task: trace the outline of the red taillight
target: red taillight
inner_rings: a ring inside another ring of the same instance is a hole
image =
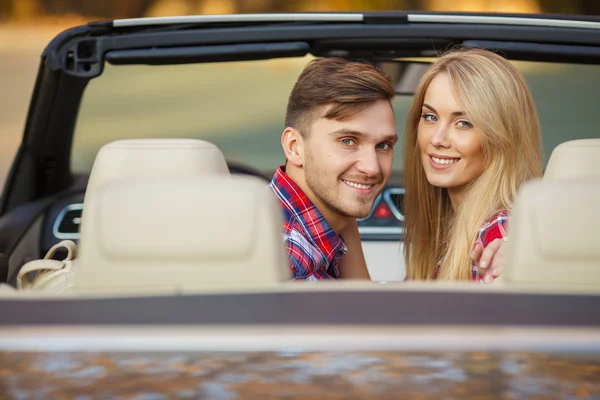
[[[392,217],[392,214],[390,210],[385,204],[386,203],[381,203],[376,209],[374,213],[375,218],[380,219],[384,219]]]

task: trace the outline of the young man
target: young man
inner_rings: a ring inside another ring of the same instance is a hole
[[[284,130],[281,140],[287,163],[278,168],[270,184],[284,211],[284,235],[293,279],[316,280],[344,278],[369,279],[360,240],[356,219],[366,217],[372,209],[374,200],[384,187],[392,172],[393,148],[397,141],[394,113],[391,104],[395,91],[388,77],[371,65],[334,58],[325,58],[312,61],[304,70],[296,82],[289,99]]]

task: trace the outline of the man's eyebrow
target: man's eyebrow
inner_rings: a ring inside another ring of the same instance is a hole
[[[437,114],[439,114],[436,109],[426,103],[423,103],[423,107],[427,108]],[[466,113],[462,111],[456,111],[451,113],[451,116],[461,116],[466,115]]]
[[[366,136],[366,134],[362,132],[349,129],[346,128],[342,128],[331,132],[330,133],[331,136],[350,135],[355,136],[362,137]]]
[[[361,138],[363,138],[369,136],[369,135],[363,132],[345,128],[341,128],[330,133],[331,136],[339,136],[346,135],[355,136]],[[381,140],[384,141],[394,141],[398,140],[398,135],[394,133],[394,134],[385,135]]]

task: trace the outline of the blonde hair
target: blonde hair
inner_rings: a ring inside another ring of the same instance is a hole
[[[404,148],[405,194],[404,202],[405,252],[408,279],[433,279],[439,262],[443,259],[438,280],[469,280],[472,273],[470,254],[482,224],[497,212],[505,209],[509,210],[519,186],[525,181],[542,175],[542,155],[539,123],[533,99],[524,79],[516,68],[501,56],[489,51],[480,49],[457,49],[444,54],[433,64],[420,81],[407,119]],[[417,132],[426,90],[434,78],[441,73],[446,73],[453,88],[454,94],[469,118],[480,134],[486,167],[481,175],[469,184],[459,205],[453,209],[446,189],[432,186],[427,180],[422,164],[421,155],[417,141]]]

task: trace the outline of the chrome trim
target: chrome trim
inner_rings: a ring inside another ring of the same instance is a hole
[[[382,193],[380,193],[375,199],[371,210],[367,216],[363,218],[357,218],[357,221],[360,222],[364,221],[370,218],[374,213],[377,207],[380,203],[382,199]]]
[[[402,227],[370,227],[372,226],[360,227],[360,225],[358,229],[360,234],[379,235],[401,235],[404,231]]]
[[[535,328],[514,326],[505,326],[496,329],[483,326],[452,327],[444,326],[409,326],[401,327],[379,326],[346,326],[342,335],[338,326],[312,327],[297,326],[292,329],[282,329],[278,326],[210,326],[198,328],[166,326],[130,327],[116,326],[109,327],[89,325],[84,327],[78,326],[14,328],[6,327],[0,329],[0,351],[21,352],[157,352],[200,352],[233,351],[240,352],[283,351],[291,355],[312,351],[512,351],[526,350],[561,352],[584,352],[592,354],[600,351],[600,330],[566,327]]]
[[[404,188],[397,188],[387,188],[383,190],[383,192],[378,195],[374,201],[373,206],[368,216],[356,220],[360,222],[367,220],[372,217],[377,208],[382,201],[386,204],[392,213],[394,217],[400,221],[404,220],[403,216],[400,212],[397,206],[391,198],[391,194],[405,194]]]
[[[385,203],[386,203],[394,215],[399,221],[404,222],[404,216],[400,211],[397,204],[396,205],[391,197],[392,194],[400,194],[405,195],[405,188],[392,188],[383,193]]]
[[[75,233],[62,233],[58,230],[64,218],[68,212],[75,210],[83,210],[83,203],[74,203],[64,207],[59,213],[54,223],[52,232],[54,237],[61,240],[70,239],[79,239],[79,232]]]
[[[408,14],[408,21],[414,23],[445,23],[468,24],[503,25],[532,26],[563,28],[600,29],[600,23],[590,21],[564,20],[541,18],[513,17],[491,16],[457,15],[439,15],[417,14]]]
[[[113,26],[118,28],[123,27],[129,27],[174,24],[207,23],[246,22],[362,22],[365,15],[358,13],[282,13],[274,14],[245,14],[203,15],[163,17],[136,18],[126,19],[118,19],[113,21]]]

